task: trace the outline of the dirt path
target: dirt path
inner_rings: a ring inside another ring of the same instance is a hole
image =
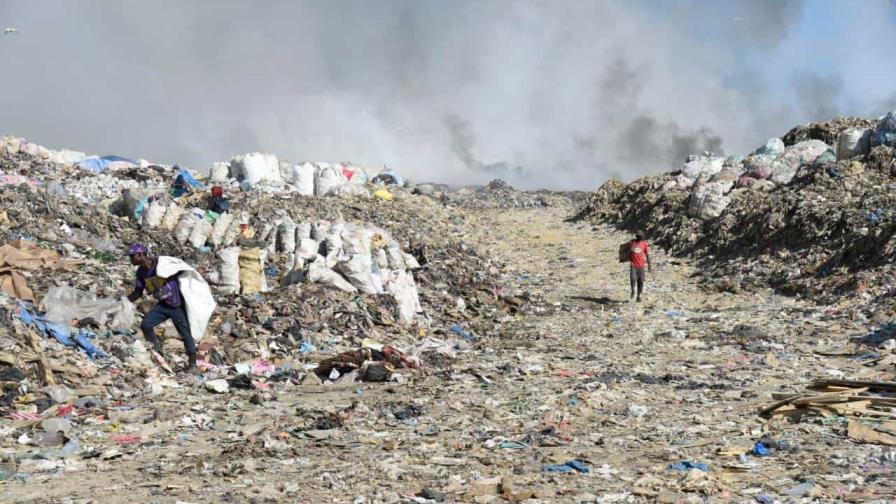
[[[181,402],[158,402],[144,412],[150,420],[122,420],[121,425],[151,441],[104,455],[85,473],[84,462],[28,482],[7,482],[3,490],[12,502],[411,502],[423,487],[442,492],[447,502],[493,502],[537,496],[540,502],[748,502],[761,493],[787,501],[786,491],[811,478],[815,495],[879,497],[887,492],[866,461],[880,452],[880,447],[851,445],[831,425],[770,423],[756,416],[756,409],[769,401],[769,391],[797,387],[834,369],[854,377],[867,373],[860,362],[817,355],[814,349],[845,344],[849,335],[868,328],[824,316],[824,310],[768,293],[738,294],[705,293],[695,284],[690,267],[653,250],[654,274],[649,276],[644,303],[628,302],[627,266],[615,262],[617,245],[627,237],[610,230],[563,222],[563,209],[484,212],[471,239],[507,262],[516,290],[544,296],[548,301],[545,313],[503,319],[500,338],[486,337],[482,345],[461,354],[452,366],[408,384],[365,384],[298,387],[259,407],[248,402],[250,394],[210,395],[196,383],[185,383]],[[737,457],[765,435],[789,441],[798,450],[765,458]],[[587,474],[546,474],[545,467],[579,459],[591,469]],[[708,464],[710,471],[673,472],[667,466],[684,461]]]

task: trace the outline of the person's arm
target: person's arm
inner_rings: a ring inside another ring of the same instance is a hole
[[[130,302],[134,303],[142,297],[143,293],[143,289],[138,287],[135,287],[133,291],[127,296]]]
[[[648,268],[648,272],[651,272],[652,274],[652,266],[649,253],[645,251],[645,256]]]
[[[141,298],[144,292],[145,287],[145,283],[142,278],[138,276],[137,280],[135,282],[134,288],[132,292],[127,296],[130,302],[134,303]]]

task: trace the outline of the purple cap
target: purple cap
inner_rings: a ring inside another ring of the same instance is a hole
[[[142,244],[138,243],[133,243],[129,248],[127,255],[132,256],[140,253],[144,254],[148,254],[148,250],[146,246]]]

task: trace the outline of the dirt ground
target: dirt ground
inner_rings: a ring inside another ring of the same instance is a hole
[[[817,377],[892,379],[892,368],[879,369],[853,357],[862,351],[849,338],[874,330],[870,323],[840,319],[835,310],[765,292],[735,294],[702,291],[691,276],[693,266],[652,249],[654,272],[648,276],[644,302],[629,302],[627,265],[616,262],[617,245],[628,237],[611,229],[564,222],[568,209],[550,209],[482,211],[470,239],[507,263],[515,291],[542,294],[549,301],[542,313],[502,320],[498,335],[488,335],[454,362],[406,384],[307,385],[279,392],[277,400],[253,405],[248,390],[212,395],[193,379],[181,378],[182,388],[153,400],[143,397],[123,398],[120,419],[82,434],[82,449],[118,428],[140,434],[144,441],[86,460],[72,460],[51,472],[34,472],[26,482],[13,479],[0,483],[3,502],[192,503],[235,502],[429,502],[423,495],[449,502],[704,502],[896,501],[891,463],[883,446],[853,443],[844,435],[841,419],[766,420],[756,413],[777,391],[797,391]],[[763,458],[745,453],[764,436],[786,441],[788,447]],[[589,472],[545,472],[572,459],[581,461]],[[707,464],[707,470],[675,470],[674,463]]]

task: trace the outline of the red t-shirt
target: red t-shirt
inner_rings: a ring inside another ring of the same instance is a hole
[[[641,269],[646,265],[648,250],[648,243],[645,241],[638,241],[632,240],[630,243],[630,262],[633,267]]]

